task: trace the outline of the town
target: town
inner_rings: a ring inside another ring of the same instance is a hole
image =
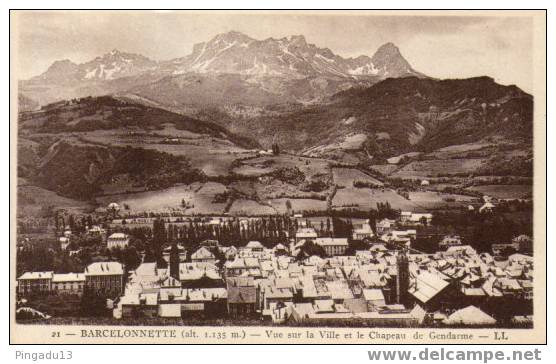
[[[81,322],[86,319],[109,323],[119,321],[131,324],[171,324],[179,320],[189,324],[263,325],[377,327],[531,327],[533,320],[533,243],[529,235],[517,234],[508,242],[491,244],[488,251],[471,243],[468,238],[455,233],[439,234],[439,225],[450,218],[427,212],[397,211],[382,203],[365,216],[306,216],[296,213],[264,217],[199,216],[195,217],[157,216],[121,217],[118,203],[110,203],[103,218],[55,215],[56,246],[44,249],[24,239],[18,243],[17,318],[22,323],[40,320],[60,320],[64,323]],[[483,203],[475,208],[471,205],[459,213],[474,221],[488,221],[495,218],[500,204],[485,196]]]

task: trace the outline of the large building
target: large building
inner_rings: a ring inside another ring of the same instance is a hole
[[[46,293],[51,291],[53,272],[26,272],[18,278],[18,293],[21,295],[28,295],[38,293]]]
[[[114,233],[108,237],[107,242],[107,248],[109,249],[118,248],[122,249],[126,248],[129,244],[129,236],[123,233]]]
[[[18,278],[18,293],[23,296],[27,296],[33,294],[82,295],[87,287],[108,293],[113,293],[115,296],[121,294],[123,287],[123,269],[121,263],[111,262],[101,262],[92,264],[85,269],[85,273],[63,273],[59,274],[51,272],[26,272]]]
[[[323,248],[325,252],[328,256],[344,255],[348,247],[348,243],[347,238],[332,238],[324,237],[322,238],[316,238],[315,243]]]
[[[301,240],[313,240],[317,238],[318,236],[314,228],[299,228],[296,233],[295,236],[295,243],[297,243]]]
[[[105,294],[109,296],[118,296],[122,294],[124,287],[124,269],[122,264],[118,262],[96,262],[89,265],[85,270],[85,286],[86,288],[96,292]]]
[[[82,295],[84,291],[85,281],[85,275],[82,273],[67,273],[63,274],[54,274],[52,278],[52,292],[59,294]]]

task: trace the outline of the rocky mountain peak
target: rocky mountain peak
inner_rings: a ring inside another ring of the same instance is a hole
[[[292,35],[291,37],[290,35],[289,41],[292,45],[301,46],[306,46],[307,44],[305,37],[302,35]]]
[[[384,76],[391,77],[398,77],[406,75],[422,75],[415,71],[401,53],[399,49],[395,44],[388,42],[379,47],[375,54],[371,57],[371,61],[376,68],[384,72]]]
[[[254,40],[254,39],[241,32],[232,30],[228,32],[219,34],[212,38],[208,43],[211,44],[216,44],[222,42],[229,44],[238,43],[249,43]]]
[[[400,50],[399,49],[395,44],[391,42],[387,42],[379,47],[375,53],[375,57],[376,55],[383,56],[381,55],[397,56],[401,56]]]

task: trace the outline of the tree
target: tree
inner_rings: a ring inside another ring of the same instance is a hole
[[[292,216],[292,204],[290,200],[286,200],[285,204],[286,206],[288,215]]]
[[[54,218],[55,226],[55,230],[56,234],[58,234],[60,229],[60,224],[58,212],[56,211]]]
[[[106,301],[107,297],[100,293],[90,289],[85,289],[81,298],[80,305],[80,311],[81,315],[86,316],[103,316],[107,315],[108,311],[106,308]]]
[[[154,258],[156,262],[161,262],[161,264],[163,260],[162,255],[162,250],[167,241],[167,235],[164,220],[158,218],[153,221],[153,242],[152,246],[153,250]]]
[[[316,255],[322,258],[326,256],[326,253],[323,247],[317,244],[316,244],[311,240],[307,240],[301,247],[299,252],[297,256],[296,255],[296,260],[302,260],[306,258],[311,256]]]
[[[71,231],[75,231],[75,222],[74,217],[73,215],[69,215],[69,226]]]

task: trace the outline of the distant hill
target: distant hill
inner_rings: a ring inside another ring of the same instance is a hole
[[[134,128],[153,131],[163,128],[164,124],[173,124],[176,128],[228,140],[237,145],[248,147],[256,147],[258,144],[246,138],[235,135],[220,125],[206,121],[199,120],[163,109],[146,105],[146,103],[124,97],[100,96],[102,97],[89,97],[58,102],[46,105],[36,111],[19,113],[19,128],[23,130],[29,130],[34,133],[61,133],[116,129],[123,128]]]
[[[38,109],[40,106],[38,102],[20,93],[18,95],[18,111],[21,112],[28,111],[32,111]]]
[[[31,184],[56,192],[62,196],[83,200],[88,200],[102,192],[102,186],[120,179],[128,181],[122,191],[161,189],[179,183],[187,183],[205,179],[204,173],[191,164],[191,156],[186,148],[190,145],[206,144],[206,153],[210,150],[212,144],[242,151],[242,147],[257,147],[256,143],[247,138],[237,136],[218,125],[177,114],[125,98],[105,96],[62,101],[44,106],[39,110],[19,113],[18,164],[18,176]],[[163,144],[172,137],[178,140],[174,145]],[[165,152],[164,146],[173,147],[176,153]],[[168,134],[169,127],[176,135]],[[181,145],[181,139],[188,143]]]
[[[500,142],[511,141],[532,145],[532,123],[533,97],[514,86],[505,86],[495,83],[493,79],[484,77],[466,79],[440,80],[412,77],[393,79],[387,79],[367,88],[354,88],[334,95],[329,102],[294,110],[289,112],[283,110],[277,115],[268,114],[261,117],[229,119],[225,121],[233,130],[258,140],[266,146],[276,141],[285,148],[321,156],[334,155],[336,151],[366,151],[364,155],[383,158],[414,151],[428,151],[452,145],[474,142],[492,137]]]

